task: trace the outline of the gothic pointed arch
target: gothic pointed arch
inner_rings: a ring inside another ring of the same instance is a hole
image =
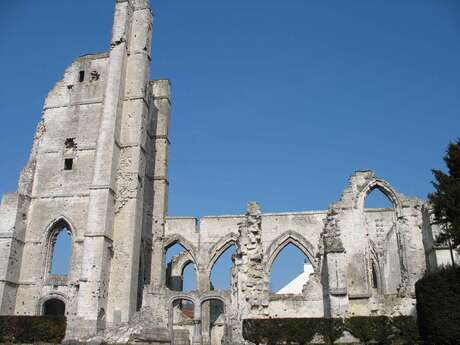
[[[313,245],[302,235],[294,231],[287,231],[274,240],[265,252],[266,264],[265,268],[266,272],[270,272],[273,263],[280,252],[289,244],[291,244],[298,248],[308,259],[316,271],[318,267],[315,257],[316,252]]]
[[[174,254],[167,262],[165,261],[165,273],[163,277],[163,282],[170,290],[181,291],[188,286],[188,289],[197,289],[199,285],[199,277],[198,264],[196,260],[195,247],[182,236],[178,234],[175,234],[166,238],[164,244],[164,250],[163,254],[165,259],[172,252],[168,251],[171,249]],[[194,271],[189,271],[192,267]]]
[[[385,195],[389,200],[393,204],[397,219],[401,214],[401,207],[402,209],[401,201],[397,193],[394,189],[389,183],[382,179],[373,178],[367,182],[367,183],[362,189],[358,195],[356,207],[360,210],[364,210],[364,205],[367,197],[373,190],[377,189]]]
[[[74,243],[75,231],[69,220],[64,216],[60,216],[51,222],[44,233],[45,238],[44,241],[44,270],[45,268],[44,276],[48,279],[53,276],[57,276],[66,277],[70,274]],[[62,284],[66,282],[58,280],[56,283]],[[55,268],[59,265],[61,266],[59,269]]]
[[[209,251],[209,255],[210,259],[207,267],[209,272],[211,272],[213,267],[223,253],[229,248],[233,245],[237,245],[238,235],[234,233],[230,233],[224,237],[217,242]]]
[[[44,238],[43,239],[44,241],[48,241],[53,235],[53,231],[54,232],[61,226],[66,226],[74,238],[76,235],[76,229],[73,225],[72,221],[67,216],[61,215],[52,220],[46,227],[45,231],[43,234]]]
[[[196,250],[193,244],[187,240],[182,236],[178,234],[174,234],[165,238],[164,243],[164,252],[165,252],[171,247],[176,244],[178,244],[182,246],[190,255],[194,263],[197,264],[196,257]]]

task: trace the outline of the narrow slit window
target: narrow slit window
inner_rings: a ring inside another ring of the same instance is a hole
[[[73,159],[65,159],[64,164],[64,170],[72,170],[73,168]]]
[[[374,263],[373,262],[371,267],[372,271],[372,288],[377,289],[378,287],[378,281],[376,268]]]
[[[85,71],[80,71],[79,74],[79,82],[83,82],[85,77]]]

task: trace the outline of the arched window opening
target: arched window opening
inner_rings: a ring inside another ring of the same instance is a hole
[[[168,248],[165,254],[166,270],[166,286],[170,289],[176,291],[191,291],[196,290],[197,285],[196,278],[196,268],[190,253],[180,244],[176,243]]]
[[[302,294],[304,285],[308,282],[310,275],[314,270],[308,258],[298,247],[291,243],[288,243],[279,253],[273,263],[270,272],[270,288],[271,292],[279,294]]]
[[[203,302],[201,307],[202,329],[202,334],[203,344],[220,345],[222,341],[224,335],[226,318],[225,317],[225,307],[224,303],[220,300],[216,299],[210,299]]]
[[[182,291],[193,291],[197,289],[196,276],[196,270],[195,266],[192,262],[188,262],[182,272],[182,279],[183,283],[182,287]]]
[[[396,220],[395,206],[391,200],[379,188],[375,188],[366,197],[364,205],[364,229],[365,233],[369,234],[371,240],[375,243],[382,243],[385,239],[386,236],[395,224]]]
[[[72,240],[71,233],[67,224],[63,222],[54,230],[51,240],[51,262],[50,266],[49,271],[51,275],[60,276],[68,276],[70,267],[70,263],[72,252]]]
[[[45,302],[43,306],[43,315],[48,316],[64,316],[65,314],[65,304],[62,300],[55,298],[45,301]]]
[[[393,202],[378,188],[374,188],[367,196],[365,202],[364,208],[381,209],[394,209],[394,207]]]
[[[173,302],[172,309],[172,321],[172,329],[174,337],[174,343],[178,344],[179,343],[187,344],[187,343],[191,344],[193,339],[192,339],[194,327],[194,311],[195,307],[193,302],[185,299],[178,299]]]
[[[372,281],[372,288],[374,289],[378,289],[378,280],[377,271],[374,260],[371,265]]]
[[[222,253],[214,264],[211,270],[211,290],[230,290],[231,284],[231,275],[232,269],[234,265],[232,257],[236,250],[236,246],[233,244]]]

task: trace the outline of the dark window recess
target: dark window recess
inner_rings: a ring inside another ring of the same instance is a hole
[[[64,316],[65,314],[65,303],[62,301],[58,299],[50,299],[45,302],[43,306],[43,314],[47,316]]]
[[[65,148],[67,149],[71,149],[76,147],[75,138],[67,138],[65,142]]]
[[[80,71],[79,74],[79,82],[83,82],[85,77],[85,71]]]
[[[377,272],[375,267],[373,263],[372,266],[372,287],[375,289],[379,288],[378,287],[378,283]]]
[[[73,159],[65,159],[64,164],[64,170],[72,170],[73,166]]]

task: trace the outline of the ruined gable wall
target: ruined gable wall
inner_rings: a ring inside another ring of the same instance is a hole
[[[54,222],[63,216],[72,225],[73,252],[67,282],[78,281],[81,253],[81,244],[86,221],[89,187],[92,176],[95,149],[101,111],[107,61],[107,54],[82,56],[66,69],[63,79],[56,84],[46,99],[41,121],[38,127],[32,155],[28,164],[34,166],[31,185],[30,204],[26,211],[26,227],[24,233],[24,250],[22,254],[25,258],[34,258],[34,260],[23,260],[21,270],[15,313],[31,315],[40,313],[40,301],[46,296],[53,294],[62,296],[67,302],[75,294],[74,287],[60,285],[56,291],[48,283],[48,274],[45,262],[47,251],[47,237]],[[67,138],[73,138],[77,147],[70,152],[66,151],[65,144]],[[64,161],[67,157],[73,159],[72,170],[64,171]],[[84,80],[80,81],[80,71],[85,73]],[[76,313],[70,307],[68,313]]]

